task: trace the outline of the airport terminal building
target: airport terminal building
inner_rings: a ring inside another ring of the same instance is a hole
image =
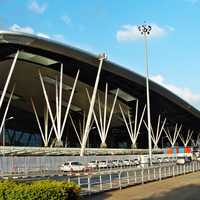
[[[0,101],[1,116],[0,127],[1,134],[0,139],[1,145],[8,146],[13,146],[52,147],[78,148],[82,147],[97,148],[103,147],[125,149],[135,148],[144,149],[148,147],[148,142],[146,104],[146,91],[145,78],[132,71],[107,60],[104,55],[99,56],[91,54],[82,50],[46,39],[31,35],[11,32],[0,32],[0,72],[1,76],[0,83],[0,90],[1,94]],[[200,112],[192,106],[165,88],[151,81],[150,82],[150,96],[152,135],[152,144],[157,148],[180,145],[181,146],[194,145],[200,129]]]

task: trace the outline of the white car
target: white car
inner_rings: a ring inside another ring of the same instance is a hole
[[[119,165],[118,164],[118,160],[113,160],[111,161],[112,163],[112,167],[118,167]]]
[[[101,168],[107,168],[108,166],[106,161],[99,161],[98,163],[98,167]]]
[[[69,172],[76,171],[78,172],[83,171],[85,170],[85,166],[81,163],[76,161],[69,161],[67,162],[62,165],[61,164],[60,170],[64,172]]]
[[[185,164],[185,158],[183,157],[179,157],[181,158],[177,158],[176,164],[182,165]]]
[[[124,167],[125,166],[130,166],[130,160],[126,159],[127,160],[123,160]]]
[[[97,168],[98,166],[98,161],[94,160],[96,161],[92,161],[88,162],[88,167],[91,168]]]
[[[131,161],[132,165],[135,166],[139,166],[140,165],[140,161],[137,159],[135,159]]]

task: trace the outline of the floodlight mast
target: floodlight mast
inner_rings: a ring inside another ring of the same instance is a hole
[[[147,37],[152,29],[153,28],[145,23],[143,25],[139,26],[138,27],[139,32],[144,36],[144,51],[145,57],[144,57],[146,76],[146,86],[147,104],[147,111],[148,129],[148,139],[149,157],[149,164],[152,165],[152,150],[151,133],[151,122],[150,107],[150,103],[149,86],[149,78],[148,61],[148,54],[147,41]]]

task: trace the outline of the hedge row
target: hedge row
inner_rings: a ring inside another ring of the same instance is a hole
[[[80,187],[76,185],[76,184],[72,182],[68,183],[61,181],[48,180],[29,182],[20,182],[7,180],[5,181],[0,181],[0,200],[39,200],[66,200],[70,199],[71,200],[76,200],[80,199]]]

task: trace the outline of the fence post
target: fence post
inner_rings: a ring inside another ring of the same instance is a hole
[[[156,176],[155,167],[154,170],[154,180],[156,180]]]
[[[80,176],[78,176],[78,185],[80,186],[81,185],[80,180]]]
[[[67,182],[69,183],[71,180],[70,181],[70,176],[68,176]]]
[[[91,185],[90,176],[88,176],[88,190],[89,196],[91,193]]]
[[[194,166],[194,162],[192,162],[193,173],[195,171]]]
[[[175,175],[174,164],[172,167],[172,175],[174,178]]]
[[[119,186],[120,190],[122,189],[121,184],[121,172],[119,172],[118,175],[119,182]]]
[[[111,172],[109,176],[110,182],[110,187],[112,190],[112,176]]]
[[[127,170],[127,182],[128,186],[130,183],[129,176],[129,172]]]
[[[148,171],[148,182],[150,179],[150,174],[149,167],[147,173]]]
[[[134,175],[135,185],[137,182],[137,171],[134,171]]]
[[[159,180],[163,180],[162,179],[161,166],[160,168],[159,166]]]
[[[100,191],[104,190],[103,189],[102,184],[102,177],[100,173],[99,177],[100,185]]]
[[[144,182],[144,170],[142,168],[141,173],[141,181],[143,185]]]

